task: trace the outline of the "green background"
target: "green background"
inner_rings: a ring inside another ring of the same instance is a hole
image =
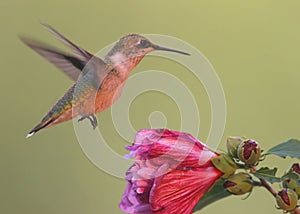
[[[222,82],[226,96],[227,106],[227,123],[220,149],[224,149],[226,136],[231,135],[247,136],[258,140],[264,148],[268,148],[291,137],[300,138],[299,128],[300,28],[300,2],[296,0],[283,1],[275,0],[180,1],[167,0],[140,1],[136,0],[126,1],[45,1],[29,0],[25,1],[4,0],[0,2],[1,49],[0,62],[1,68],[0,89],[1,101],[0,198],[0,213],[42,213],[46,214],[55,213],[93,214],[100,213],[121,213],[118,204],[126,184],[122,179],[113,177],[103,172],[93,165],[83,153],[77,141],[71,121],[45,130],[30,139],[25,139],[26,134],[42,117],[60,96],[71,86],[72,82],[51,65],[21,43],[16,35],[22,34],[31,35],[48,43],[63,46],[55,38],[39,25],[38,20],[49,23],[65,35],[91,52],[96,52],[125,34],[136,33],[164,34],[177,37],[189,43],[198,49],[208,58],[215,68]],[[177,77],[187,84],[200,106],[201,126],[198,138],[205,142],[210,126],[210,107],[204,87],[188,72],[182,71],[182,67],[171,62],[147,56],[132,74],[151,69],[162,69]],[[180,129],[180,114],[175,103],[162,94],[152,92],[136,97],[130,110],[130,118],[135,129],[149,128],[148,117],[152,111],[163,111],[168,119],[168,128]],[[216,203],[203,210],[201,214],[216,213],[282,213],[274,208],[274,199],[265,190],[255,189],[254,193],[245,201],[240,197],[232,197]],[[109,110],[98,115],[99,127],[114,150],[121,154],[125,154],[124,146],[130,143],[125,141],[115,133]],[[279,166],[281,172],[289,166],[292,160],[284,160],[277,158],[269,158],[263,163],[272,166]]]

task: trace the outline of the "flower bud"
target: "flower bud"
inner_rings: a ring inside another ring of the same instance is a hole
[[[288,188],[284,188],[286,189],[283,189],[277,193],[276,198],[277,206],[278,204],[279,208],[285,211],[291,211],[295,209],[297,205],[298,201],[298,197],[296,192]]]
[[[297,187],[293,189],[296,193],[298,196],[299,199],[300,195],[300,187],[298,185]]]
[[[229,156],[225,154],[220,154],[222,155],[212,158],[211,160],[214,166],[223,173],[224,173],[222,177],[225,178],[229,177],[229,176],[235,172],[238,167],[237,167],[235,163]]]
[[[237,158],[237,151],[239,144],[243,142],[243,139],[240,137],[235,136],[231,136],[227,138],[227,144],[226,142],[227,149],[229,156],[234,157],[232,158]]]
[[[295,190],[297,186],[297,181],[295,179],[288,177],[286,178],[284,178],[284,180],[282,182],[284,188],[289,188]]]
[[[249,165],[253,165],[259,161],[261,154],[261,150],[259,144],[255,141],[251,139],[247,139],[249,140],[246,140],[240,144],[237,151],[238,157],[240,160]]]
[[[250,175],[246,173],[241,172],[231,176],[224,182],[223,187],[225,188],[231,193],[235,195],[241,195],[252,191],[253,185],[252,180]]]
[[[290,172],[292,172],[296,174],[300,175],[300,167],[299,163],[294,163],[291,167],[289,171]]]
[[[299,165],[298,163],[294,163],[288,171],[284,178],[282,182],[282,184],[284,188],[288,188],[293,190],[298,194],[296,195],[300,196],[300,187],[298,183],[299,178],[300,174],[300,170]]]

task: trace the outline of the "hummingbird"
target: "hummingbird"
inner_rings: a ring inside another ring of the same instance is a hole
[[[121,37],[107,54],[103,60],[80,47],[65,37],[49,25],[42,23],[42,25],[52,33],[66,45],[71,49],[72,53],[64,52],[55,48],[25,37],[20,36],[21,41],[58,68],[65,74],[75,82],[71,88],[63,95],[42,119],[28,134],[26,138],[30,137],[42,129],[71,119],[79,116],[78,122],[85,119],[89,119],[94,130],[98,123],[95,114],[99,113],[110,107],[120,96],[124,85],[131,71],[143,58],[148,53],[155,50],[174,52],[185,55],[191,55],[185,52],[160,46],[153,43],[143,36],[138,34],[131,34]]]

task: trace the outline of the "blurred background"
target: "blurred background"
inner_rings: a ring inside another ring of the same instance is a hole
[[[92,164],[82,151],[75,136],[72,121],[42,131],[30,139],[25,139],[26,134],[44,115],[55,102],[73,83],[54,67],[20,42],[18,38],[18,34],[25,34],[59,47],[66,48],[39,24],[39,20],[50,24],[67,37],[87,50],[94,53],[128,33],[155,34],[164,34],[182,39],[201,51],[211,62],[220,78],[225,92],[227,105],[227,121],[224,135],[219,150],[224,150],[226,136],[233,135],[246,136],[256,139],[266,149],[291,137],[300,139],[299,127],[300,31],[299,25],[300,15],[299,10],[300,2],[296,0],[284,1],[275,0],[253,1],[230,0],[226,1],[187,1],[175,2],[170,0],[160,1],[156,0],[150,1],[105,1],[93,0],[84,2],[76,1],[45,1],[29,0],[25,1],[4,0],[0,2],[1,47],[0,64],[2,69],[0,81],[2,103],[1,107],[0,192],[0,213],[42,213],[46,214],[55,213],[91,214],[102,213],[123,213],[117,208],[126,184],[124,180],[105,173]],[[181,66],[167,60],[150,57],[145,58],[130,75],[150,69],[158,69],[166,71],[185,82],[197,101],[201,122],[198,138],[205,142],[211,125],[210,106],[206,92],[200,82],[189,72],[185,72]],[[161,111],[167,119],[167,128],[180,130],[180,112],[174,102],[162,93],[148,92],[136,97],[131,106],[129,114],[133,127],[137,130],[150,127],[149,116],[153,111]],[[240,197],[231,197],[213,204],[201,211],[202,214],[225,212],[230,213],[282,213],[275,206],[273,197],[263,189],[255,189],[253,194],[245,201]],[[130,144],[115,132],[109,109],[98,115],[99,128],[114,151],[122,155],[126,153],[124,146]],[[295,160],[274,158],[268,158],[263,164],[279,167],[281,173]]]

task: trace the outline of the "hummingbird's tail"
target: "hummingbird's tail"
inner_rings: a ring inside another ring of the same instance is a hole
[[[62,122],[70,120],[73,116],[72,113],[72,109],[71,111],[69,106],[68,108],[67,106],[62,109],[59,109],[59,106],[54,106],[46,115],[39,124],[38,124],[27,134],[26,138],[28,138],[32,136],[39,131],[44,128],[49,127]]]
[[[62,98],[57,101],[57,102],[44,117],[39,124],[38,124],[30,131],[26,137],[27,138],[31,137],[33,135],[40,130],[47,127],[69,120],[73,118],[72,103],[74,89],[76,85],[74,84]]]
[[[42,129],[46,127],[54,121],[53,119],[49,118],[49,120],[45,121],[42,120],[39,124],[32,129],[27,135],[26,138],[28,138],[32,136],[37,132]]]

